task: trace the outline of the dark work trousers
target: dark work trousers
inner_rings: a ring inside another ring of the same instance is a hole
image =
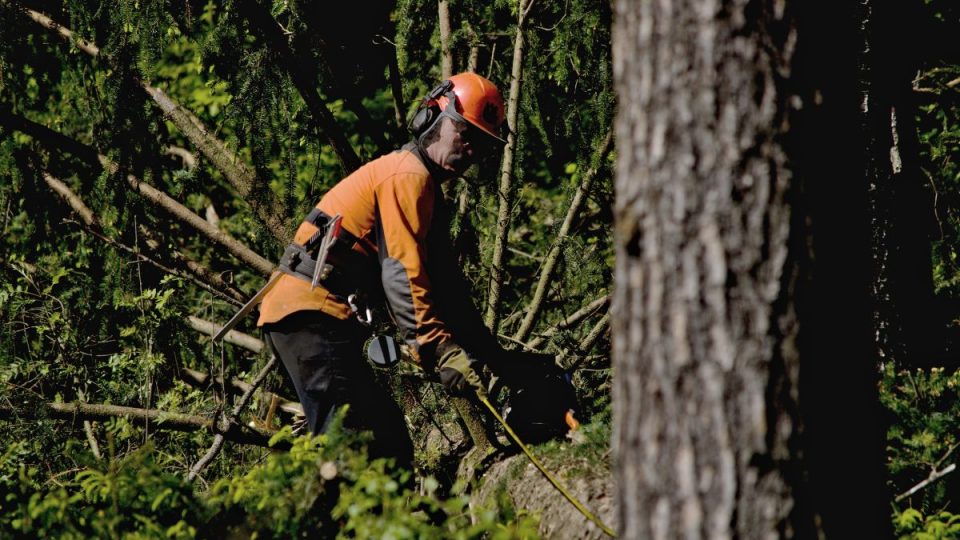
[[[353,430],[369,430],[373,432],[374,439],[368,447],[371,457],[394,457],[400,466],[412,468],[413,449],[402,411],[386,390],[378,384],[371,367],[363,356],[363,347],[368,331],[356,320],[341,320],[318,311],[300,311],[289,315],[278,322],[264,325],[264,332],[276,356],[281,360],[291,377],[312,433],[319,434],[325,431],[337,410],[346,404],[350,406],[343,427]]]

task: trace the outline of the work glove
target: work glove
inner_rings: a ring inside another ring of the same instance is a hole
[[[473,391],[480,397],[487,397],[486,385],[482,377],[482,367],[480,363],[472,358],[461,348],[455,345],[451,345],[444,348],[440,353],[437,368],[441,382],[450,392],[459,395],[466,395]]]

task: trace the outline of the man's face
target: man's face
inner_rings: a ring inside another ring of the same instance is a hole
[[[430,158],[443,169],[459,175],[466,171],[470,166],[493,152],[492,138],[476,128],[467,123],[458,121],[446,116],[442,118],[438,139],[425,149]]]

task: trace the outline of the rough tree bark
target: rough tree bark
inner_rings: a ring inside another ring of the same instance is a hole
[[[870,330],[868,229],[856,86],[857,27],[855,6],[809,1],[634,2],[614,1],[614,75],[618,96],[615,225],[616,259],[612,308],[615,412],[614,447],[619,495],[621,536],[626,538],[889,537],[881,470],[883,444],[879,427]]]

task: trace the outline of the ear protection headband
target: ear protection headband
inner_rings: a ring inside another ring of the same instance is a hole
[[[442,96],[447,97],[449,104],[448,109],[452,107],[455,113],[455,105],[457,98],[453,90],[453,81],[447,80],[432,89],[424,98],[417,112],[409,123],[408,128],[417,138],[431,128],[439,119],[442,113],[437,100]]]

